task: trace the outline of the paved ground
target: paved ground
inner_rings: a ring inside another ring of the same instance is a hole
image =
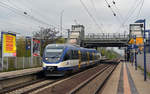
[[[42,70],[42,67],[37,67],[39,68],[33,68],[21,70],[14,71],[8,72],[4,72],[0,73],[0,79],[8,78],[11,77],[9,78],[19,76],[26,74],[30,74],[38,72]]]
[[[142,73],[142,71],[138,69],[137,72],[134,67],[133,65],[132,67],[132,65],[128,63],[123,63],[123,62],[119,64],[116,69],[113,73],[109,80],[107,82],[102,92],[102,94],[150,94],[150,80],[144,81],[143,71]]]
[[[148,78],[147,81],[144,81],[144,76],[142,71],[138,69],[139,70],[135,70],[133,66],[131,64],[127,64],[129,68],[129,70],[131,74],[131,76],[133,80],[138,92],[140,93],[138,94],[150,94],[150,81]]]
[[[104,90],[103,89],[102,94],[117,94],[118,84],[119,84],[119,80],[121,69],[122,64],[120,63],[115,70],[106,84]]]

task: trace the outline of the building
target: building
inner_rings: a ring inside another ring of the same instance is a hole
[[[69,43],[71,44],[75,44],[80,45],[80,40],[84,39],[84,32],[85,34],[84,29],[85,27],[82,25],[72,25],[71,30],[69,33]]]

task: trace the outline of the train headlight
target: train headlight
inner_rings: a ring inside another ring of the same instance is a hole
[[[45,60],[48,60],[48,58],[45,58]]]
[[[58,61],[60,58],[57,58]]]

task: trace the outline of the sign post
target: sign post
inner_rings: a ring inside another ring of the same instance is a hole
[[[135,50],[135,70],[137,70],[137,54],[136,53],[137,49],[136,46],[134,52]],[[134,35],[134,45],[136,45],[136,35]]]
[[[145,23],[146,22],[144,18],[144,81],[146,81],[147,76],[146,73],[147,73],[146,68],[146,40],[145,27],[146,24]]]
[[[16,57],[16,34],[11,33],[7,32],[1,32],[1,36],[2,40],[1,38],[2,48],[2,62],[1,66],[2,72],[4,67],[4,63],[3,60],[4,62],[4,57]]]
[[[146,29],[146,20],[145,19],[142,19],[138,20],[134,23],[143,23],[144,27],[144,33],[143,37],[144,43],[144,81],[146,81],[147,77],[147,76],[146,72],[147,74],[146,66],[146,33],[145,35]]]

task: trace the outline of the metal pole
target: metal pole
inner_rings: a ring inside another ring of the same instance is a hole
[[[23,70],[24,68],[24,56],[23,58]]]
[[[133,57],[131,52],[131,65],[133,61]]]
[[[2,57],[1,61],[2,59],[1,64],[1,69],[3,72],[3,64],[4,64],[3,60],[4,62],[3,57],[3,32],[1,32],[1,59]]]
[[[134,51],[135,55],[135,70],[137,70],[137,58],[136,51],[136,47],[135,48],[135,53]],[[134,42],[135,46],[136,46],[136,35],[135,34],[134,38],[135,44]]]
[[[61,37],[62,35],[62,18],[64,10],[62,10],[60,16],[60,25]]]
[[[149,33],[148,37],[149,43],[149,54],[150,52],[150,29],[149,32],[147,33]]]
[[[144,18],[144,80],[145,82],[147,77],[146,72],[147,74],[146,67],[146,39],[145,30],[146,20]]]
[[[30,67],[32,67],[33,63],[33,37],[31,37],[31,59],[30,63],[31,61]]]
[[[70,37],[70,29],[68,29],[68,38],[67,43],[69,43]]]
[[[135,51],[135,70],[137,70],[137,59],[136,48]]]
[[[8,72],[8,58],[10,57],[7,57],[7,65],[6,69]]]
[[[17,69],[18,68],[17,65],[17,55],[15,58],[15,68]]]

